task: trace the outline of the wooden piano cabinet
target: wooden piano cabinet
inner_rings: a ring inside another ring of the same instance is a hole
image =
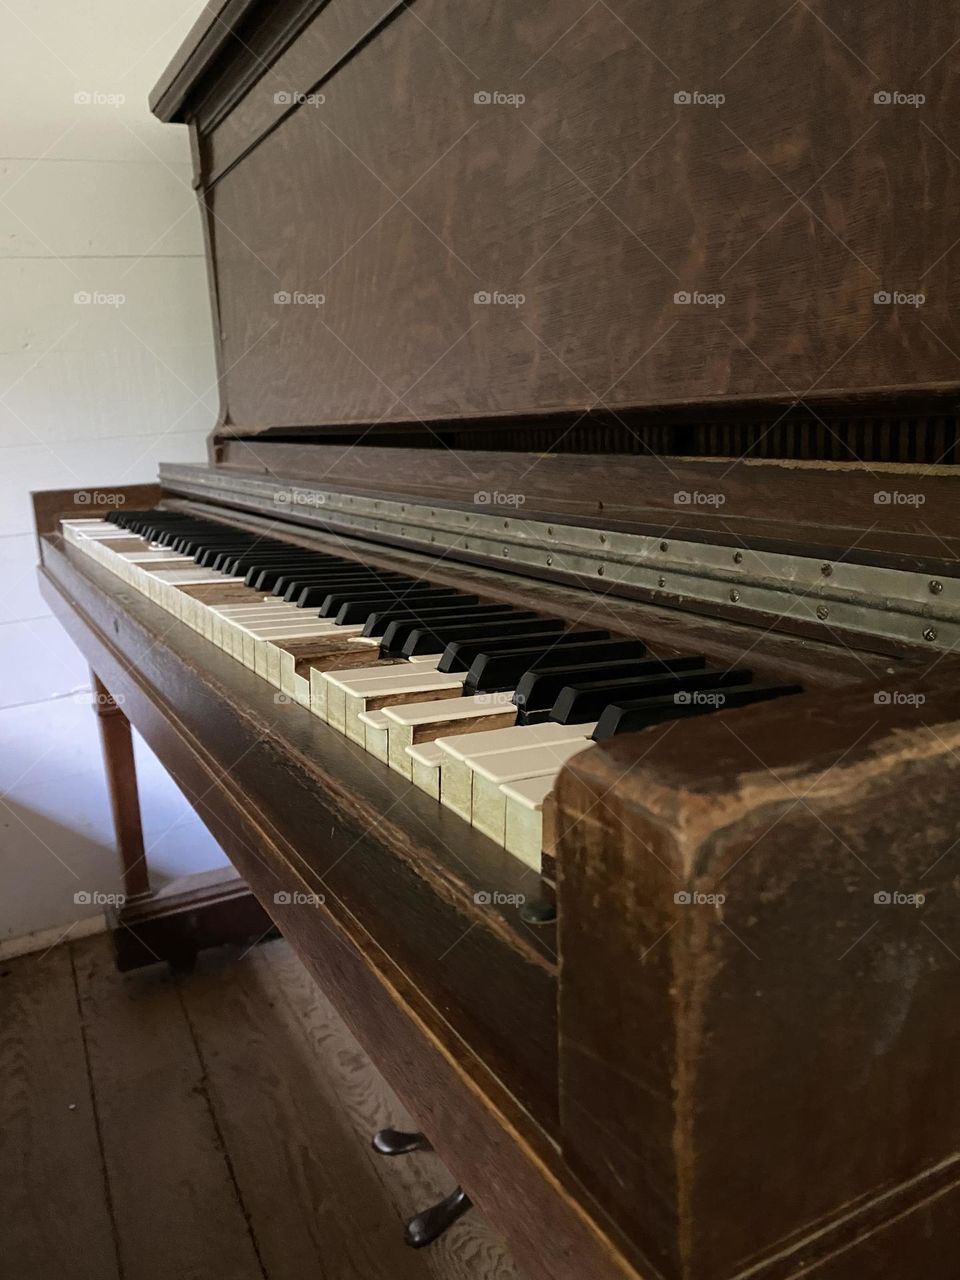
[[[960,711],[956,658],[944,658],[922,682],[898,690],[906,699],[875,702],[875,685],[782,701],[615,740],[575,759],[558,781],[561,1145],[567,1161],[633,1239],[646,1249],[666,1280],[793,1280],[877,1280],[913,1276],[949,1280],[957,1275],[955,1242],[960,1221],[960,1031],[960,929],[957,833],[960,828]]]

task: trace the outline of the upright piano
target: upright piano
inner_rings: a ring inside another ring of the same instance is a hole
[[[410,1243],[425,1244],[474,1201],[500,1229],[531,1280],[954,1280],[960,1210],[960,662],[960,279],[960,13],[944,3],[724,0],[481,0],[213,0],[150,100],[160,120],[188,125],[206,240],[222,409],[203,465],[162,465],[155,485],[36,495],[43,592],[96,671],[110,711],[141,731],[233,861],[253,905],[282,931],[410,1108],[422,1133],[376,1135],[378,1149],[407,1160],[429,1142],[462,1185],[409,1224]],[[129,779],[113,777],[120,835],[129,837]]]

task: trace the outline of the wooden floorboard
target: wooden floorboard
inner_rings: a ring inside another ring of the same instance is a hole
[[[75,945],[77,980],[124,1276],[137,1280],[220,1280],[261,1280],[264,1276],[207,1096],[203,1070],[182,1006],[178,988],[163,965],[121,976],[116,971],[108,939],[100,937]]]
[[[94,938],[0,967],[0,1054],[0,1275],[25,1280],[330,1280],[522,1280],[498,1234],[474,1210],[430,1249],[413,1252],[402,1243],[402,1220],[450,1191],[454,1181],[435,1156],[422,1154],[390,1160],[375,1155],[369,1145],[373,1131],[382,1126],[410,1127],[410,1118],[284,941],[263,944],[243,955],[225,949],[203,955],[194,974],[174,981],[162,966],[120,976],[105,938]]]
[[[119,1274],[109,1201],[97,1131],[97,1119],[90,1088],[70,948],[62,946],[42,956],[35,955],[0,964],[0,1275],[28,1279],[65,1276],[72,1280],[116,1280]]]

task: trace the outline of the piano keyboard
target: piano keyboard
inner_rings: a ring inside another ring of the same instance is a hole
[[[171,511],[116,512],[107,519],[64,519],[64,538],[276,687],[278,699],[295,700],[533,868],[540,871],[545,811],[559,771],[572,757],[619,733],[799,692],[797,685],[754,682],[750,669],[712,669],[702,656],[655,658],[642,640],[574,624],[392,571]]]

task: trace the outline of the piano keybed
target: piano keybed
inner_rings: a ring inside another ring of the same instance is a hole
[[[276,699],[302,705],[537,871],[541,870],[545,819],[558,773],[572,757],[619,733],[800,692],[798,684],[756,681],[750,668],[712,668],[702,656],[656,657],[642,639],[544,616],[535,609],[494,602],[414,576],[172,511],[116,512],[108,519],[63,520],[64,538],[277,688]]]

